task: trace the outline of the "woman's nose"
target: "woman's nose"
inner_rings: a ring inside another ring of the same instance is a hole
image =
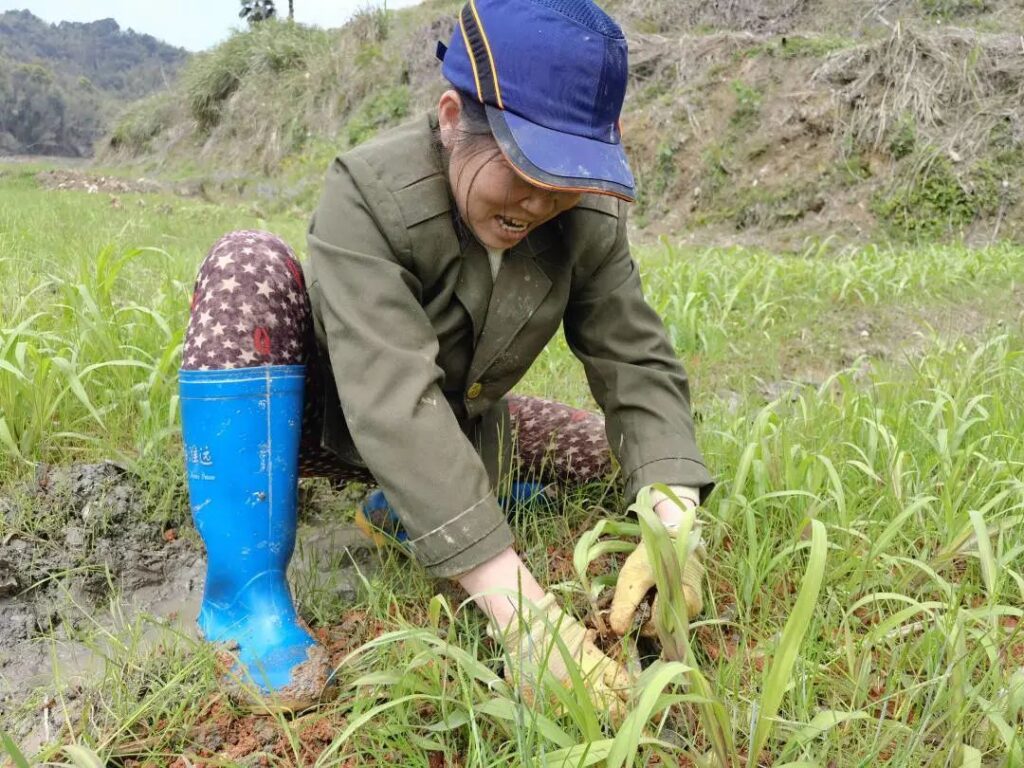
[[[534,216],[543,216],[551,213],[556,203],[554,195],[548,191],[537,187],[533,187],[522,201],[521,204],[525,210]]]

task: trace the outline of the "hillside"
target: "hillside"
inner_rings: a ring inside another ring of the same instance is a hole
[[[827,238],[836,243],[883,238],[965,238],[971,241],[1024,238],[1021,184],[1024,177],[1024,0],[897,0],[879,3],[840,3],[833,0],[737,0],[715,3],[615,0],[606,5],[623,23],[630,39],[632,78],[623,122],[625,138],[641,187],[633,219],[649,236],[685,230],[694,242],[766,244],[797,251]],[[435,0],[401,12],[363,11],[341,30],[320,30],[274,21],[237,35],[189,63],[178,86],[130,111],[103,144],[104,158],[202,179],[206,188],[258,197],[260,206],[309,210],[331,155],[434,103],[443,86],[432,52],[436,39],[447,39],[459,2]]]
[[[121,29],[112,18],[88,23],[48,24],[26,10],[0,13],[0,154],[44,154],[74,156],[91,156],[93,142],[109,129],[111,121],[127,103],[169,86],[188,57],[187,51],[167,45],[151,36]]]

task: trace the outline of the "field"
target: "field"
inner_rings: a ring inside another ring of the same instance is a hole
[[[342,546],[311,548],[294,582],[301,613],[329,647],[341,684],[337,700],[302,718],[256,717],[233,708],[218,688],[218,657],[190,634],[191,616],[162,613],[136,591],[134,555],[196,569],[198,538],[190,525],[179,440],[176,374],[194,270],[209,245],[227,230],[254,227],[275,231],[302,253],[306,220],[289,214],[263,221],[253,209],[167,195],[41,190],[32,164],[0,167],[0,600],[0,733],[12,764],[145,765],[491,766],[496,765],[1024,766],[1024,257],[1013,245],[878,244],[848,249],[817,240],[798,253],[678,247],[668,239],[636,249],[646,289],[690,373],[700,442],[720,483],[701,513],[708,552],[707,611],[673,633],[675,661],[658,661],[645,670],[631,716],[617,731],[580,698],[572,707],[524,706],[498,674],[502,652],[485,636],[481,616],[452,586],[432,581],[397,551],[372,552],[350,536]],[[574,546],[630,527],[631,514],[609,488],[567,492],[556,507],[520,512],[513,521],[520,549],[539,577],[583,616],[622,555]],[[590,402],[581,368],[556,338],[518,390],[583,406]],[[339,495],[314,481],[302,489],[304,527],[320,536],[348,531],[359,488]],[[73,645],[90,659],[70,672],[61,650]],[[29,659],[53,661],[57,672],[28,676]],[[86,474],[103,503],[79,499]]]

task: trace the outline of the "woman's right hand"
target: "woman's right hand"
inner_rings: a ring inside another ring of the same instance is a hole
[[[505,669],[506,679],[519,689],[524,700],[536,702],[538,682],[546,671],[558,684],[571,689],[573,685],[569,665],[575,665],[595,706],[607,712],[612,723],[619,724],[624,720],[634,681],[623,666],[600,650],[594,642],[594,632],[561,610],[552,594],[546,593],[538,602],[523,605],[521,611],[503,632],[497,633],[504,644],[508,659]]]

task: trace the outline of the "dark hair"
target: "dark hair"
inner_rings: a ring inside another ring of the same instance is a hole
[[[475,97],[461,90],[456,90],[460,98],[462,106],[460,114],[459,124],[455,131],[453,146],[463,150],[482,149],[490,146],[493,136],[484,107]],[[440,140],[440,132],[435,130],[434,141],[437,149],[447,165],[451,156],[451,150],[443,146]]]
[[[461,135],[461,140],[471,137],[484,135],[493,136],[484,106],[471,95],[463,91],[457,91],[462,103],[462,107],[459,130]]]
[[[452,148],[444,147],[440,140],[439,131],[435,133],[435,144],[446,168],[449,168],[453,150],[457,150],[461,153],[479,154],[492,153],[496,156],[500,156],[501,152],[494,138],[484,107],[474,96],[457,89],[462,105],[459,124],[455,131]],[[471,194],[476,175],[482,170],[482,166],[476,170],[467,188],[467,199]],[[456,216],[457,227],[465,226],[462,221]]]

